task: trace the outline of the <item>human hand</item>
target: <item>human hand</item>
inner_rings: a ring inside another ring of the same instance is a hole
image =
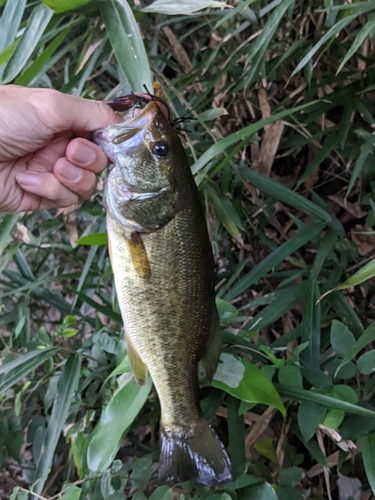
[[[103,103],[70,96],[51,89],[31,89],[9,85],[0,87],[0,212],[12,213],[70,206],[78,201],[89,198],[96,188],[96,175],[104,169],[108,162],[107,158],[98,146],[89,140],[92,131],[122,121],[109,106]]]

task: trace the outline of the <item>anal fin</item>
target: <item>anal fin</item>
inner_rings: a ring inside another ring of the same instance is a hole
[[[139,233],[133,232],[129,237],[125,237],[125,240],[130,253],[133,265],[138,276],[146,280],[150,278],[151,274],[150,264],[148,258],[143,242]]]
[[[127,345],[127,351],[131,368],[132,368],[136,381],[138,385],[143,385],[146,383],[148,372],[148,368],[142,360],[135,348],[129,336],[125,333],[125,337]]]
[[[203,357],[201,358],[200,363],[204,370],[207,378],[211,382],[215,373],[220,358],[222,341],[221,340],[221,334],[219,320],[216,308],[213,316],[210,335],[209,335],[206,346],[206,351]]]

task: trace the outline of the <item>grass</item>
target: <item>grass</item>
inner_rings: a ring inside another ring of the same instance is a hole
[[[0,427],[1,497],[5,499],[118,500],[126,499],[256,499],[349,498],[357,487],[364,499],[375,495],[374,458],[375,421],[374,274],[375,175],[374,170],[374,1],[342,3],[294,0],[229,2],[221,9],[213,2],[199,1],[201,9],[189,14],[184,10],[188,2],[163,1],[143,12],[137,2],[69,2],[72,10],[55,13],[40,1],[8,0],[2,9],[0,23],[0,82],[52,88],[88,98],[107,99],[158,82],[176,117],[188,112],[193,119],[184,123],[183,141],[204,202],[217,270],[217,301],[223,334],[222,362],[211,386],[201,388],[202,409],[228,447],[236,476],[235,482],[211,492],[188,483],[172,488],[157,485],[156,472],[159,405],[151,384],[139,389],[130,374],[107,251],[101,192],[72,212],[42,212],[17,216],[3,215],[0,221],[0,346]],[[49,0],[44,4],[61,8],[61,2]],[[112,414],[109,433],[107,416]]]

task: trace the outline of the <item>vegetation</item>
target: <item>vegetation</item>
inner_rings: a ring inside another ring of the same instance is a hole
[[[148,2],[117,0],[2,0],[0,27],[0,82],[36,87],[52,87],[70,94],[103,100],[157,83],[177,117],[189,112],[182,137],[205,205],[217,268],[217,301],[223,332],[223,355],[212,387],[201,386],[202,409],[228,448],[236,476],[235,482],[213,491],[187,483],[171,488],[156,485],[159,405],[151,382],[140,388],[134,383],[128,364],[106,245],[105,220],[100,188],[91,201],[64,211],[2,216],[0,223],[0,361],[0,497],[5,499],[118,500],[126,499],[289,500],[339,498],[369,499],[375,494],[375,300],[374,273],[375,177],[373,150],[375,118],[375,5],[374,1],[230,0],[225,4],[211,0],[158,0],[142,10]]]

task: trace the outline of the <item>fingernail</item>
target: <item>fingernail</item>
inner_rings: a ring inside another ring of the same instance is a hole
[[[74,166],[69,163],[65,162],[60,168],[60,175],[71,181],[77,181],[81,178],[82,174],[82,170],[79,168]]]
[[[89,165],[93,163],[96,157],[96,155],[94,151],[88,146],[79,142],[77,142],[74,149],[71,154],[72,158],[73,161],[78,163],[83,166],[85,166]]]
[[[37,173],[31,172],[22,172],[24,173],[19,173],[16,175],[16,179],[18,183],[23,185],[24,186],[34,186],[38,183],[38,179],[39,177]]]

